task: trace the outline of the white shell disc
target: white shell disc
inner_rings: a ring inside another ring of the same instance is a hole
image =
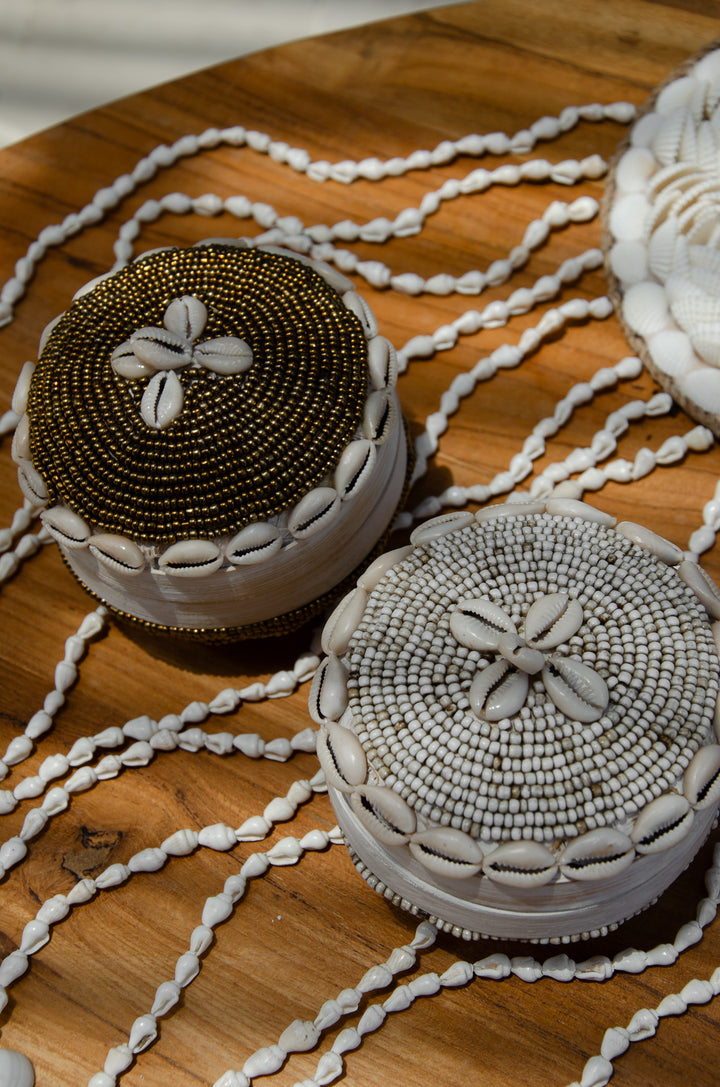
[[[660,284],[649,281],[633,284],[625,293],[622,304],[624,317],[627,323],[633,331],[645,337],[658,333],[665,327],[669,316],[667,298],[665,290]]]
[[[193,539],[178,541],[166,549],[157,561],[159,569],[172,576],[193,578],[207,576],[219,569],[223,562],[223,555],[217,544],[211,540]]]

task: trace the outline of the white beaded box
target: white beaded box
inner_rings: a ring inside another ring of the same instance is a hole
[[[13,407],[21,417],[12,446],[21,488],[59,545],[68,566],[86,588],[119,615],[152,630],[193,637],[219,639],[284,633],[326,607],[336,586],[362,567],[389,529],[405,493],[409,466],[407,441],[395,389],[397,365],[394,347],[379,333],[371,310],[347,278],[329,266],[279,248],[212,238],[187,249],[159,249],[87,285],[43,335],[37,364],[27,363],[16,388]]]
[[[720,749],[716,711],[720,674],[716,643],[720,593],[704,572],[674,545],[641,526],[615,519],[578,501],[556,498],[443,515],[416,528],[409,545],[377,559],[335,610],[322,634],[326,659],[313,680],[309,712],[321,726],[318,747],[332,802],[355,864],[369,884],[392,901],[463,938],[482,936],[560,943],[602,934],[651,904],[685,868],[710,832],[720,801]]]

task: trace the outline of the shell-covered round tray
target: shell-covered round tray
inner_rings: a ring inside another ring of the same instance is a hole
[[[58,542],[67,564],[86,588],[117,612],[150,628],[182,634],[231,637],[284,632],[323,608],[332,590],[360,566],[389,528],[404,492],[408,466],[407,445],[395,389],[397,370],[394,348],[379,334],[373,314],[347,278],[328,266],[282,250],[212,239],[186,249],[166,249],[147,254],[122,270],[89,283],[43,335],[37,364],[25,364],[13,402],[21,418],[12,447],[25,498],[41,508],[44,526]]]
[[[608,179],[603,215],[606,268],[614,294],[618,315],[633,349],[639,353],[656,380],[692,415],[720,435],[720,49],[716,44],[674,73],[644,107],[619,151]]]
[[[465,939],[481,935],[555,942],[602,934],[650,904],[688,864],[714,823],[720,798],[720,746],[715,730],[720,671],[716,641],[720,593],[697,564],[684,559],[680,548],[636,524],[621,522],[580,502],[558,498],[442,516],[415,529],[409,545],[376,560],[335,610],[324,630],[323,647],[328,655],[312,684],[309,712],[322,725],[318,748],[336,813],[356,865],[370,884],[393,901]]]

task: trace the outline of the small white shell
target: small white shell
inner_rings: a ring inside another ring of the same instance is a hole
[[[333,517],[341,501],[340,496],[334,488],[328,487],[320,487],[311,491],[303,497],[290,515],[288,522],[288,528],[293,537],[303,539],[311,536],[323,529]]]
[[[149,382],[142,396],[140,407],[140,413],[143,420],[146,424],[154,429],[164,429],[178,416],[182,409],[184,401],[184,395],[181,383],[176,374],[172,371],[161,370]]]
[[[362,430],[364,437],[371,440],[377,445],[382,445],[393,433],[397,424],[399,413],[397,398],[391,390],[380,390],[370,394],[366,402],[363,419]]]
[[[31,381],[35,368],[35,363],[28,361],[23,365],[16,383],[11,402],[11,409],[16,415],[21,416],[26,412],[28,395]]]
[[[604,680],[594,669],[572,658],[553,655],[547,659],[542,675],[547,692],[559,710],[569,718],[586,723],[598,720],[606,710],[609,702],[609,692]]]
[[[348,702],[347,682],[348,672],[342,661],[333,655],[326,658],[317,669],[313,678],[309,695],[309,711],[312,718],[317,724],[325,724],[329,722],[338,722],[347,708]]]
[[[5,1087],[33,1087],[35,1080],[33,1065],[25,1055],[13,1050],[0,1049],[0,1083]]]
[[[282,548],[283,542],[282,532],[277,527],[266,522],[254,522],[240,530],[227,544],[225,551],[228,561],[235,566],[255,564],[273,556]]]
[[[157,370],[165,371],[172,370],[186,366],[192,361],[191,347],[187,340],[166,329],[161,329],[148,327],[139,330],[133,334],[128,342],[139,361]]]
[[[616,875],[627,869],[632,863],[635,853],[633,843],[629,837],[613,828],[603,827],[592,830],[569,843],[560,855],[558,861],[562,874],[571,879],[581,881],[591,881]]]
[[[223,376],[239,374],[249,369],[254,362],[252,350],[249,344],[237,337],[222,337],[203,342],[195,347],[194,354],[195,361],[213,372]]]
[[[720,798],[720,745],[712,744],[700,748],[693,757],[683,777],[683,791],[685,796],[694,809],[701,810],[714,806]]]
[[[13,436],[11,446],[11,455],[14,462],[18,465],[26,461],[31,461],[29,417],[25,412],[20,418],[16,426]]]
[[[383,390],[393,388],[397,381],[398,371],[397,354],[392,344],[384,336],[376,336],[368,342],[368,364],[371,380],[376,390]]]
[[[467,834],[454,828],[444,827],[427,830],[415,834],[409,844],[410,853],[430,871],[439,876],[455,879],[469,878],[478,874],[482,867],[484,854],[479,844]]]
[[[454,637],[465,647],[483,652],[497,651],[500,637],[504,634],[517,634],[513,620],[502,608],[488,599],[481,599],[467,599],[459,602],[450,617],[450,629]]]
[[[330,616],[323,629],[321,643],[322,648],[325,653],[341,656],[346,650],[350,640],[362,617],[367,603],[367,594],[361,587],[356,587],[341,600]]]
[[[207,319],[207,309],[203,302],[196,297],[190,295],[173,299],[168,306],[163,317],[163,323],[165,328],[187,341],[196,339],[204,329]]]
[[[532,648],[515,632],[501,635],[498,641],[498,651],[505,660],[520,671],[529,675],[534,675],[542,670],[545,661],[544,654],[539,650]]]
[[[504,659],[500,658],[489,665],[476,675],[468,693],[468,698],[472,709],[478,716],[490,721],[498,721],[518,713],[524,704],[527,697],[529,686],[528,675],[514,668]]]
[[[223,562],[223,555],[217,544],[211,540],[195,539],[189,539],[180,541],[168,547],[158,559],[158,566],[160,570],[173,576],[184,577],[200,577],[207,576],[219,569]]]
[[[128,380],[134,380],[154,374],[155,368],[139,360],[135,354],[132,341],[126,341],[113,351],[110,361],[113,369],[118,375]]]
[[[667,565],[676,566],[683,560],[683,552],[678,546],[641,525],[627,521],[618,523],[616,531],[628,539],[649,551]]]
[[[380,786],[365,785],[351,794],[349,798],[349,804],[358,819],[378,841],[388,845],[399,844],[415,831],[416,823],[416,815],[407,803],[392,789]]]
[[[334,486],[343,501],[347,501],[361,493],[371,480],[376,461],[377,451],[374,443],[368,439],[359,439],[349,443],[342,453],[334,475]]]
[[[678,574],[685,583],[695,594],[713,619],[720,619],[720,591],[708,574],[696,563],[686,559],[678,567]]]
[[[467,527],[473,523],[475,519],[474,515],[468,511],[459,511],[440,515],[425,522],[416,528],[411,534],[410,541],[413,546],[419,546]]]
[[[529,646],[542,650],[557,647],[574,635],[581,627],[583,620],[582,608],[579,602],[563,593],[545,594],[530,607],[525,620],[525,638]]]
[[[550,498],[546,504],[546,510],[550,515],[586,520],[590,522],[612,527],[616,524],[616,518],[599,510],[592,506],[577,499],[563,498]]]
[[[87,546],[92,532],[86,522],[66,506],[58,505],[45,510],[41,515],[41,519],[45,527],[58,542],[69,548],[83,548]]]
[[[358,587],[364,589],[367,593],[371,592],[390,569],[410,555],[414,549],[411,544],[386,552],[373,561],[357,581]]]
[[[557,865],[553,854],[538,842],[530,841],[505,842],[486,857],[483,864],[483,873],[495,882],[516,887],[542,886],[552,881],[557,873]]]
[[[131,576],[139,574],[145,566],[145,557],[137,544],[123,536],[111,534],[98,534],[91,537],[88,543],[89,550],[101,562],[115,571]]]
[[[363,297],[356,290],[351,290],[342,295],[342,300],[346,307],[358,317],[362,325],[364,333],[369,341],[378,335],[378,326],[374,315],[370,307]]]
[[[667,793],[648,804],[638,816],[631,834],[631,838],[638,852],[643,854],[660,852],[671,847],[687,836],[693,821],[693,811],[688,800],[678,793]]]
[[[42,478],[33,466],[31,462],[27,461],[19,465],[18,470],[18,483],[25,497],[34,505],[40,505],[45,503],[48,498],[48,492],[45,484]]]
[[[539,515],[546,511],[546,502],[537,500],[518,502],[510,502],[487,506],[475,513],[475,521],[479,524],[489,520],[515,516]]]
[[[367,777],[367,763],[364,750],[356,735],[350,729],[333,722],[329,722],[320,729],[317,738],[317,754],[323,769],[327,783],[342,792],[349,792],[365,782]]]

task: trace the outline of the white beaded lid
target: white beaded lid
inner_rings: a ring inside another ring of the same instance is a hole
[[[621,523],[581,503],[558,499],[442,516],[416,529],[410,546],[377,560],[325,627],[324,646],[329,655],[314,682],[310,710],[322,727],[319,748],[336,811],[358,865],[367,879],[414,911],[465,934],[566,940],[604,930],[648,905],[685,867],[711,827],[720,799],[720,750],[714,724],[720,673],[713,621],[720,613],[720,594],[696,564],[685,561],[679,548],[635,524]]]

